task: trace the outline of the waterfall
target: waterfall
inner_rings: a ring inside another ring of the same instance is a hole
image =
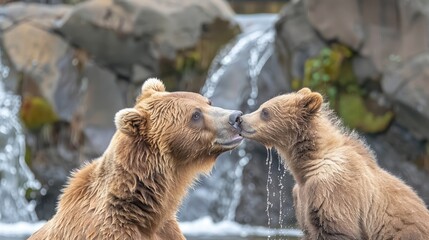
[[[275,31],[272,26],[277,16],[271,15],[264,16],[238,16],[237,20],[242,27],[243,32],[238,38],[223,49],[213,61],[205,84],[201,92],[205,96],[211,99],[213,105],[229,109],[240,109],[244,112],[253,111],[265,99],[261,98],[259,90],[262,84],[265,91],[264,95],[272,94],[273,90],[278,91],[275,83],[269,83],[268,87],[264,86],[267,82],[259,83],[261,74],[269,75],[272,71],[265,68],[277,68],[272,66],[278,61],[270,61],[274,53],[274,47]],[[190,221],[205,215],[212,217],[216,221],[226,220],[233,222],[236,218],[236,212],[241,200],[243,188],[242,182],[244,169],[252,159],[252,153],[248,151],[248,147],[244,141],[238,149],[220,156],[210,177],[202,179],[199,185],[191,192],[185,201],[179,215],[181,221]]]
[[[35,179],[32,173],[25,162],[25,139],[18,115],[20,106],[20,97],[14,94],[5,90],[4,82],[9,74],[9,68],[3,64],[2,59],[0,54],[0,222],[11,223],[21,221],[36,221],[37,217],[34,211],[35,203],[26,201],[26,193],[27,189],[39,189],[40,185]]]

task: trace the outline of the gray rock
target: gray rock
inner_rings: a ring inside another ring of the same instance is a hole
[[[17,3],[11,3],[4,5],[0,8],[0,16],[8,19],[15,24],[25,21],[46,29],[52,29],[57,24],[55,23],[71,11],[71,6],[58,4],[52,6],[43,4],[29,3],[15,2]]]
[[[408,59],[418,53],[423,52],[429,49],[429,21],[428,6],[424,1],[418,0],[413,1],[405,0],[401,0],[387,3],[381,0],[331,0],[327,1],[305,0],[308,11],[308,17],[313,27],[328,41],[335,40],[340,42],[350,47],[359,52],[362,56],[367,57],[374,63],[378,71],[382,72],[391,62],[403,61]]]
[[[72,130],[68,124],[64,123],[57,123],[53,125],[43,127],[42,134],[26,133],[26,144],[30,151],[32,157],[30,167],[38,180],[42,185],[42,189],[37,195],[35,199],[38,203],[35,209],[39,219],[48,219],[54,214],[57,205],[58,197],[72,170],[80,166],[78,150],[76,151],[78,146],[70,143],[70,139],[73,134]]]
[[[429,127],[427,123],[429,122],[429,87],[428,83],[429,73],[429,53],[424,53],[398,66],[393,67],[383,76],[382,83],[383,90],[390,98],[394,103],[397,119],[401,124],[405,126],[421,139],[429,139]]]
[[[311,25],[307,17],[305,7],[302,1],[290,3],[283,8],[279,15],[279,20],[277,21],[275,26],[276,30],[276,51],[279,52],[279,59],[284,67],[284,74],[288,76],[292,79],[303,79],[305,60],[318,54],[322,48],[326,46],[325,42],[320,38]]]
[[[360,56],[354,56],[352,60],[352,64],[353,72],[355,75],[357,79],[358,83],[362,85],[364,83],[368,80],[372,80],[373,81],[377,80],[381,77],[381,73],[376,69],[374,65],[369,58],[364,57]]]
[[[60,119],[70,121],[77,102],[77,95],[79,88],[79,83],[76,81],[79,74],[78,68],[72,63],[75,54],[74,49],[69,46],[67,42],[55,35],[46,31],[40,29],[28,23],[21,23],[4,34],[2,45],[10,59],[13,68],[17,71],[23,74],[35,84],[37,89],[32,86],[28,86],[34,89],[24,89],[24,92],[29,91],[36,95],[40,95],[47,100],[57,113]]]
[[[325,40],[336,40],[346,44],[354,49],[359,49],[365,39],[364,40],[365,34],[363,26],[361,13],[356,10],[360,8],[359,1],[351,0],[346,0],[342,1],[332,0],[319,1],[315,0],[305,0],[305,5],[308,15],[308,19],[313,27],[315,27]]]
[[[130,73],[133,65],[138,64],[150,71],[150,75],[158,75],[158,60],[163,57],[170,59],[174,58],[177,50],[194,46],[199,39],[204,25],[212,23],[217,19],[231,21],[233,13],[227,4],[220,0],[203,1],[193,0],[174,2],[167,0],[158,1],[148,0],[143,1],[129,0],[95,0],[82,3],[73,8],[72,12],[63,19],[59,25],[59,31],[72,43],[87,50],[98,61],[114,69],[119,68],[128,68]]]
[[[147,79],[151,77],[152,77],[150,70],[149,70],[144,67],[140,65],[133,65],[132,70],[132,74],[131,81],[134,83],[140,84],[144,82]]]
[[[0,15],[0,33],[2,33],[6,30],[12,26],[13,26],[13,21],[7,17],[5,16]]]
[[[89,62],[85,67],[83,74],[83,79],[84,83],[81,90],[82,94],[76,114],[73,123],[78,124],[85,135],[85,143],[83,147],[83,152],[87,153],[88,161],[92,157],[96,157],[101,155],[107,147],[116,129],[113,120],[116,112],[126,107],[125,102],[125,98],[118,89],[116,78],[111,72],[96,65],[96,64]]]

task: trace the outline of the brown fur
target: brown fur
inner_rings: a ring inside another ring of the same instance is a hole
[[[407,239],[419,240],[429,239],[429,212],[424,203],[411,188],[395,177],[379,167],[370,149],[353,133],[345,131],[327,108],[321,95],[306,88],[297,92],[276,97],[266,102],[256,111],[241,118],[242,136],[262,142],[266,146],[276,148],[293,175],[296,182],[293,193],[297,219],[305,235],[304,239]]]
[[[236,130],[228,122],[230,114],[235,112],[210,106],[207,99],[198,94],[185,92],[173,93],[165,92],[164,86],[158,79],[148,79],[142,87],[142,92],[134,108],[121,110],[116,114],[115,123],[118,129],[104,154],[100,157],[73,174],[60,200],[57,212],[53,218],[29,239],[41,239],[57,240],[70,239],[154,239],[185,239],[179,228],[176,218],[176,211],[188,188],[199,173],[207,173],[212,167],[218,155],[237,146],[242,141]]]

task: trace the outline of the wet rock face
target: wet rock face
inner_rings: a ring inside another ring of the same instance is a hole
[[[73,48],[65,41],[60,37],[52,34],[29,23],[25,22],[18,24],[3,34],[3,46],[6,51],[15,70],[22,73],[30,81],[36,86],[27,86],[31,84],[25,84],[23,91],[27,94],[39,94],[45,97],[62,119],[71,120],[71,114],[76,106],[77,102],[77,97],[78,83],[74,83],[74,87],[69,85],[73,83],[70,79],[76,80],[78,76],[78,69],[71,63],[75,53]],[[67,92],[61,92],[68,83]]]
[[[420,163],[428,160],[427,142],[429,138],[427,124],[429,122],[428,107],[429,86],[427,80],[428,54],[428,30],[429,18],[427,1],[412,1],[400,0],[387,3],[386,1],[354,0],[347,1],[337,0],[320,1],[314,0],[305,0],[287,5],[282,11],[276,25],[276,49],[280,54],[281,63],[284,69],[288,69],[292,79],[302,79],[308,60],[318,55],[321,49],[334,43],[343,45],[353,50],[348,67],[353,71],[356,86],[368,93],[365,100],[368,107],[368,102],[375,102],[394,111],[394,119],[383,132],[376,134],[363,134],[371,148],[375,151],[379,164],[388,171],[399,177],[414,188],[425,201],[429,204],[429,189],[423,184],[429,181],[429,173],[423,170],[426,163]],[[312,46],[315,51],[302,51],[297,43]],[[300,36],[300,30],[294,30],[293,25],[302,26],[303,32]]]
[[[95,57],[103,60],[106,64],[111,65],[122,63],[137,62],[146,58],[135,51],[145,52],[149,49],[142,48],[142,43],[152,42],[151,50],[167,55],[175,54],[172,50],[192,47],[199,39],[206,26],[212,24],[216,18],[230,21],[234,13],[225,2],[217,0],[211,1],[204,1],[188,0],[179,2],[166,0],[156,1],[117,0],[105,1],[98,0],[85,2],[72,9],[71,13],[62,20],[58,28],[70,42],[89,50]],[[93,35],[93,31],[101,31],[101,34],[89,37],[84,36]]]
[[[311,0],[305,0],[285,7],[282,12],[282,16],[277,23],[278,45],[278,51],[289,49],[281,54],[284,59],[293,59],[285,62],[285,67],[290,67],[294,78],[303,78],[294,72],[303,72],[303,66],[309,57],[314,57],[320,49],[306,55],[296,61],[294,57],[301,54],[294,54],[293,46],[295,41],[289,39],[299,38],[286,28],[291,20],[301,19],[300,23],[307,27],[303,27],[305,35],[309,38],[302,42],[310,42],[312,46],[320,46],[319,41],[326,43],[339,43],[353,50],[354,54],[351,60],[352,68],[358,83],[369,93],[367,97],[379,96],[373,100],[388,108],[390,104],[395,112],[398,123],[412,131],[415,137],[423,140],[429,137],[427,128],[425,123],[429,121],[429,117],[426,113],[428,89],[426,82],[427,53],[429,49],[429,15],[427,10],[429,6],[427,1],[413,1],[401,0],[392,2],[365,0],[352,0],[348,1],[334,0],[323,1]]]
[[[383,77],[382,82],[381,81],[384,92],[393,100],[397,115],[398,122],[407,127],[414,135],[420,139],[429,139],[429,125],[427,124],[429,121],[429,89],[428,85],[429,71],[429,56],[427,52],[416,56],[400,65],[390,68]]]
[[[59,192],[72,170],[84,162],[99,156],[104,152],[115,130],[113,118],[117,111],[133,104],[143,82],[149,77],[158,77],[164,80],[168,90],[187,90],[198,91],[201,87],[211,61],[218,49],[229,41],[240,30],[232,19],[233,13],[229,6],[222,0],[199,1],[195,0],[178,1],[128,0],[93,0],[74,5],[51,5],[24,3],[10,3],[0,8],[0,44],[2,52],[12,71],[5,83],[6,88],[19,94],[22,98],[21,119],[27,130],[27,158],[33,171],[42,184],[44,189],[36,200],[41,203],[37,206],[39,216],[43,219],[49,218],[53,212]]]
[[[279,14],[279,20],[275,23],[276,35],[275,43],[276,45],[276,49],[279,53],[279,59],[282,65],[285,69],[284,74],[288,75],[291,80],[296,78],[301,79],[304,77],[304,66],[305,62],[309,57],[317,55],[326,44],[319,36],[317,32],[315,31],[308,18],[306,12],[306,8],[300,1],[299,3],[284,7]]]
[[[186,66],[180,69],[175,69],[176,57],[185,61],[193,61],[187,54],[197,54],[194,64],[200,64],[205,72],[209,64],[199,63],[200,60],[210,62],[215,53],[209,49],[198,49],[199,44],[203,41],[207,44],[215,46],[216,50],[231,38],[237,30],[235,25],[231,24],[233,13],[229,6],[223,0],[200,1],[196,0],[176,1],[163,0],[159,1],[147,0],[143,1],[129,0],[94,0],[82,3],[73,8],[70,13],[58,22],[57,30],[72,44],[84,49],[93,56],[96,61],[108,67],[121,75],[127,76],[140,83],[149,77],[158,76],[166,66],[161,66],[160,61],[164,60],[162,64],[173,65],[171,70],[184,71]],[[166,82],[167,86],[172,85],[177,88],[183,85],[174,83],[175,79],[170,82]],[[198,82],[199,86],[191,86],[192,90],[199,90],[203,83]],[[222,35],[227,37],[223,39],[217,38],[212,35]],[[187,78],[195,79],[199,76],[191,76]]]
[[[351,0],[347,1],[335,0],[331,0],[322,2],[315,0],[304,0],[308,13],[308,18],[314,28],[328,41],[335,40],[343,43],[357,51],[364,56],[371,59],[379,71],[383,71],[387,67],[391,61],[402,60],[406,60],[415,55],[429,49],[429,16],[426,11],[427,7],[426,1],[413,1],[401,0],[387,3],[381,0]]]

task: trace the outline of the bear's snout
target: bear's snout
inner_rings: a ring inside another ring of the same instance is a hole
[[[235,123],[239,122],[240,117],[244,114],[240,111],[234,111],[232,112],[234,113],[230,114],[229,119],[229,124],[231,125],[235,125]]]
[[[234,111],[233,113],[229,115],[229,121],[228,121],[230,125],[234,127],[234,129],[238,130],[240,132],[241,129],[240,128],[241,116],[244,114],[240,111]]]

